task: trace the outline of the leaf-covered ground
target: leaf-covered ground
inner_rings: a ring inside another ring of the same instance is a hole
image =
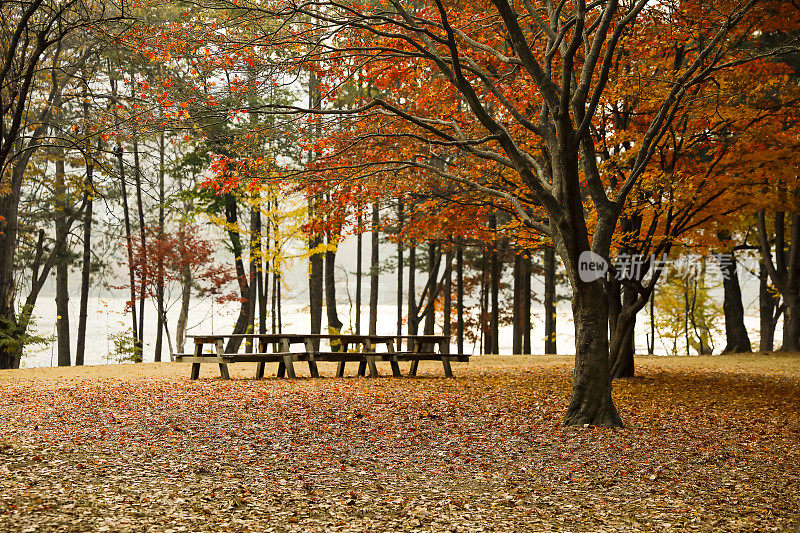
[[[209,367],[198,382],[188,381],[188,367],[173,364],[126,366],[105,372],[101,369],[8,371],[0,373],[0,530],[7,531],[552,531],[793,531],[800,502],[800,357],[751,356],[738,365],[735,358],[697,358],[674,364],[665,359],[643,359],[638,378],[615,383],[614,396],[626,426],[625,430],[567,429],[559,426],[570,390],[570,359],[526,357],[455,366],[456,380],[440,379],[435,366],[426,366],[423,378],[411,379],[218,380]],[[240,364],[234,375],[250,376],[253,368]]]

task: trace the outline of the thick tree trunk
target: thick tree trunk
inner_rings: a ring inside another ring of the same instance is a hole
[[[795,296],[784,297],[785,303],[782,345],[780,349],[781,352],[800,352],[800,299]]]
[[[760,323],[760,331],[759,350],[763,352],[772,352],[774,349],[774,334],[778,319],[780,315],[779,304],[780,298],[773,293],[769,287],[767,271],[762,261],[759,265],[759,301]]]
[[[608,358],[609,349],[608,340],[608,316],[606,296],[599,281],[589,283],[578,282],[577,290],[573,291],[573,312],[575,328],[576,349],[575,366],[571,398],[565,419],[565,425],[578,426],[587,424],[601,426],[617,427],[622,426],[622,422],[612,400]]]
[[[56,253],[56,306],[57,318],[56,322],[57,342],[57,356],[58,366],[71,366],[70,341],[69,298],[68,278],[69,268],[69,252],[68,247],[69,229],[67,225],[67,214],[68,204],[65,180],[65,151],[59,148],[56,152],[55,190],[57,215],[55,221]]]
[[[752,349],[748,333],[744,323],[744,311],[735,255],[732,253],[718,254],[719,265],[722,271],[724,296],[723,307],[725,321],[726,339],[726,346],[721,353],[750,353]]]
[[[553,245],[547,245],[544,249],[544,291],[545,339],[544,354],[557,354],[556,331],[557,324],[556,317],[556,286],[555,251]]]
[[[379,229],[380,220],[378,203],[373,205],[372,216],[371,251],[370,286],[369,315],[369,334],[374,336],[377,332],[377,324],[379,285]]]
[[[16,329],[17,319],[14,308],[15,292],[13,266],[16,249],[18,208],[21,194],[20,189],[17,183],[21,181],[21,174],[15,166],[11,191],[7,196],[0,196],[0,240],[0,333],[3,338],[10,339],[19,338]],[[19,364],[15,347],[9,343],[1,343],[0,348],[0,369],[18,368]]]

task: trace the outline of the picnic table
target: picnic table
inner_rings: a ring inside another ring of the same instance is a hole
[[[191,379],[198,379],[201,363],[218,363],[222,379],[230,379],[227,364],[239,362],[257,362],[256,379],[264,377],[266,363],[278,363],[277,377],[296,378],[294,362],[307,362],[312,377],[319,377],[317,362],[324,361],[338,362],[336,377],[343,377],[347,362],[359,362],[358,375],[363,377],[368,369],[370,377],[379,377],[376,362],[381,361],[389,362],[394,377],[402,377],[399,362],[411,362],[409,376],[416,376],[419,362],[425,360],[441,360],[446,377],[452,377],[451,360],[465,362],[469,360],[469,355],[452,355],[448,353],[449,337],[442,335],[380,335],[271,333],[265,334],[189,335],[194,343],[194,353],[172,354],[172,361],[192,364]],[[241,340],[239,351],[231,353],[225,351],[225,341],[234,338]],[[407,350],[396,350],[396,340],[406,340]],[[330,350],[319,350],[320,341],[327,341]],[[209,352],[204,351],[205,346],[211,346],[213,351]],[[294,345],[301,345],[300,350],[292,351]],[[241,352],[243,346],[247,351]]]

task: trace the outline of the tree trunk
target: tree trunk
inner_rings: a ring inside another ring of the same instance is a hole
[[[357,225],[359,229],[357,236],[356,251],[356,273],[355,306],[355,334],[360,336],[361,330],[361,313],[362,299],[363,273],[362,269],[363,259],[363,236],[360,229],[362,222],[362,217],[360,212],[357,218]]]
[[[763,352],[772,352],[774,349],[774,336],[777,320],[780,316],[779,303],[780,298],[775,295],[769,288],[768,277],[767,271],[762,261],[759,265],[759,301],[760,323],[760,333],[759,350]]]
[[[328,248],[325,253],[324,275],[325,287],[326,309],[328,329],[329,333],[336,334],[340,333],[343,324],[339,318],[336,305],[335,267],[337,238],[329,233],[327,237]]]
[[[401,235],[404,222],[404,208],[402,199],[398,199],[398,228],[397,253],[398,257],[397,264],[397,295],[396,312],[397,316],[396,321],[397,348],[402,350],[402,334],[403,312],[403,271],[404,267],[403,260],[403,245]]]
[[[499,354],[499,289],[501,274],[501,267],[497,251],[492,249],[491,256],[491,279],[490,283],[491,303],[491,344],[490,346],[492,354]]]
[[[446,256],[444,287],[443,334],[448,338],[443,347],[443,353],[450,354],[451,321],[452,301],[452,250],[448,249]]]
[[[156,294],[157,318],[157,325],[155,345],[154,361],[159,363],[162,359],[162,353],[163,335],[166,328],[166,319],[164,285],[165,268],[163,254],[159,253],[157,264]],[[158,189],[159,208],[158,209],[158,237],[162,242],[164,238],[165,210],[165,144],[164,133],[162,132],[159,138],[159,154]]]
[[[490,267],[490,261],[488,249],[485,245],[484,247],[481,265],[480,312],[480,320],[482,347],[482,354],[490,354],[492,344],[491,337],[489,285]]]
[[[634,358],[635,350],[635,335],[636,309],[633,308],[638,296],[635,290],[627,286],[621,287],[615,279],[605,285],[608,293],[609,311],[609,322],[611,335],[609,341],[609,354],[610,374],[612,379],[634,376],[635,366]]]
[[[717,254],[723,278],[724,301],[723,306],[726,335],[726,345],[722,353],[750,353],[752,349],[748,333],[744,323],[744,310],[741,291],[738,276],[736,258],[733,253]]]
[[[553,245],[546,245],[544,249],[544,304],[545,326],[545,343],[544,350],[545,354],[557,354],[556,335],[557,316],[556,313],[556,280],[555,257],[555,251]]]
[[[460,356],[464,354],[464,303],[463,262],[463,247],[459,243],[456,254],[456,332],[457,352]]]
[[[127,253],[129,268],[130,298],[130,307],[131,313],[133,342],[135,351],[134,356],[142,353],[142,343],[139,334],[136,306],[136,268],[135,259],[133,255],[133,238],[131,225],[127,191],[123,153],[123,149],[121,144],[117,144],[116,150],[121,188],[121,193],[123,205],[123,213]]]
[[[416,286],[415,282],[416,272],[416,246],[412,245],[409,250],[408,294],[408,335],[416,335],[418,330],[416,302]],[[408,345],[411,346],[411,342],[409,341]]]
[[[371,247],[370,289],[369,312],[369,334],[374,336],[377,332],[377,327],[379,276],[379,232],[378,230],[380,221],[378,204],[373,204],[372,216]]]
[[[322,325],[323,285],[324,253],[317,251],[321,244],[321,236],[317,233],[313,233],[309,238],[309,249],[312,251],[309,259],[310,264],[309,277],[310,328],[312,334],[320,334]],[[314,199],[309,199],[309,218],[313,218],[315,210]],[[319,345],[319,341],[314,341],[314,349],[318,351]]]
[[[13,264],[16,250],[17,232],[17,223],[21,190],[22,172],[16,165],[13,169],[11,192],[4,196],[0,195],[0,250],[0,332],[3,339],[18,339],[17,326],[17,319],[14,308],[15,293],[14,274]],[[19,368],[18,352],[13,343],[1,343],[0,348],[0,369]]]
[[[523,268],[523,280],[522,297],[523,307],[522,311],[523,315],[522,325],[523,345],[523,354],[532,354],[532,344],[531,331],[532,327],[531,318],[531,305],[532,301],[531,286],[531,277],[532,267],[530,255],[526,253],[523,258],[522,264]]]
[[[67,216],[68,204],[65,180],[65,159],[66,155],[63,149],[56,150],[55,179],[56,209],[57,215],[55,220],[56,256],[56,306],[57,318],[56,322],[57,340],[57,356],[58,366],[71,366],[70,341],[69,302],[68,276],[69,270],[69,254],[68,245],[69,231],[67,227]]]
[[[512,354],[522,354],[522,344],[523,318],[522,287],[523,283],[522,276],[522,259],[520,253],[515,253],[514,257],[513,272],[513,302],[512,325]]]
[[[260,197],[257,192],[251,199],[253,203],[250,210],[249,247],[248,251],[249,265],[249,277],[248,322],[246,332],[251,334],[255,333],[256,315],[258,300],[258,279],[259,265],[262,256],[261,252],[260,219]],[[252,353],[255,351],[256,342],[252,339],[248,339],[246,345],[246,353]]]
[[[425,321],[423,331],[424,335],[433,335],[435,324],[435,305],[433,302],[436,298],[436,281],[438,274],[439,261],[437,259],[437,245],[431,240],[428,247],[428,270],[429,278],[426,286],[429,288],[428,293],[428,303],[420,302],[425,312]]]
[[[259,333],[263,334],[267,333],[268,298],[269,294],[269,281],[270,263],[269,259],[270,233],[269,221],[264,225],[262,210],[259,210],[258,216],[259,234],[259,247],[261,251],[259,262],[259,268],[257,278],[258,289],[259,325]],[[269,211],[271,204],[271,199],[266,199],[267,211]]]
[[[146,225],[143,202],[141,171],[139,156],[138,139],[134,131],[133,142],[134,170],[134,178],[139,227],[141,251],[141,260],[143,265],[146,265],[148,260],[147,256]],[[134,357],[136,362],[142,362],[143,358],[144,332],[144,310],[146,298],[146,291],[147,283],[146,270],[143,268],[141,272],[141,277],[139,289],[139,311],[138,320],[139,343],[136,353]],[[132,86],[134,85],[132,78]]]
[[[800,315],[800,300],[795,296],[784,297],[785,302],[782,345],[780,349],[781,352],[796,352],[800,351]]]
[[[91,240],[93,216],[93,175],[94,165],[91,150],[91,140],[87,140],[85,147],[86,153],[85,159],[86,175],[84,197],[85,211],[83,221],[83,249],[82,253],[79,319],[77,333],[75,366],[84,366],[87,323],[88,315],[88,301],[90,285],[91,263]],[[89,135],[88,123],[89,119],[89,103],[88,96],[84,91],[83,98],[84,123],[85,127],[84,134]],[[102,138],[98,138],[97,145],[99,154],[102,149]]]
[[[571,398],[565,419],[565,425],[578,426],[587,424],[601,426],[618,427],[623,425],[611,397],[611,384],[608,361],[608,314],[606,296],[599,281],[589,283],[577,282],[579,286],[573,292],[573,312],[575,328],[576,349],[575,366]]]
[[[234,258],[240,293],[240,307],[238,316],[232,332],[234,334],[241,334],[245,332],[250,322],[249,312],[251,308],[251,300],[252,294],[247,279],[247,273],[244,266],[243,249],[239,227],[237,202],[232,194],[226,194],[225,199],[225,214],[228,227],[227,233],[229,237]],[[225,348],[226,353],[236,353],[242,343],[242,338],[231,337]]]

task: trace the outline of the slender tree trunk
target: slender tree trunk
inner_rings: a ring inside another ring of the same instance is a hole
[[[256,195],[250,199],[254,202],[251,206],[250,213],[249,262],[249,281],[248,316],[248,322],[246,332],[251,334],[255,332],[256,316],[258,301],[258,278],[259,264],[261,260],[260,210],[260,196]],[[254,353],[256,342],[249,338],[246,345],[247,353]]]
[[[262,210],[259,210],[258,215],[260,257],[258,262],[259,266],[257,278],[258,291],[259,323],[259,333],[263,334],[267,334],[268,293],[269,283],[269,273],[270,263],[268,259],[270,234],[269,229],[269,221],[264,225]],[[271,203],[268,199],[266,203],[268,210]]]
[[[156,296],[157,314],[157,324],[154,361],[159,363],[162,359],[162,352],[163,336],[166,326],[166,319],[164,287],[164,261],[163,254],[159,254],[157,262]],[[165,212],[165,142],[164,133],[162,132],[159,138],[159,146],[158,197],[159,201],[158,216],[158,239],[163,242],[164,236]]]
[[[361,313],[362,299],[363,273],[362,269],[363,259],[363,236],[361,231],[362,219],[361,213],[359,213],[357,217],[357,226],[360,228],[356,238],[357,239],[356,248],[356,273],[355,306],[355,334],[360,336],[361,330]]]
[[[723,285],[724,297],[723,308],[725,320],[726,340],[726,345],[722,353],[750,353],[752,349],[748,333],[744,323],[744,311],[735,255],[731,253],[717,255],[723,278]]]
[[[635,347],[634,340],[635,334],[636,312],[634,308],[638,295],[631,287],[625,286],[621,288],[622,296],[622,301],[620,306],[619,283],[613,282],[605,285],[607,289],[614,284],[618,288],[614,297],[617,308],[616,315],[613,325],[610,329],[611,333],[610,344],[610,371],[612,379],[634,376],[635,366],[634,357]],[[611,317],[611,306],[609,306],[609,316]],[[610,303],[613,298],[609,298]],[[611,325],[612,320],[608,321]]]
[[[456,253],[456,327],[457,352],[460,356],[464,354],[464,294],[463,271],[463,247],[459,243]]]
[[[225,199],[225,214],[228,227],[227,231],[233,252],[240,293],[240,307],[238,316],[232,332],[234,334],[241,334],[245,332],[250,322],[249,312],[251,308],[252,291],[249,286],[243,258],[244,249],[242,245],[238,219],[238,209],[237,202],[232,194],[226,194]],[[236,353],[242,342],[241,338],[231,337],[225,348],[226,353]]]
[[[491,354],[500,354],[499,347],[499,288],[501,276],[501,266],[497,251],[493,250],[491,254],[491,280],[490,284],[491,300]]]
[[[655,290],[654,286],[653,293],[650,298],[649,303],[650,308],[649,312],[650,324],[650,338],[648,342],[648,355],[654,355],[655,339],[655,327],[654,310]]]
[[[531,317],[531,305],[532,301],[531,286],[531,274],[532,268],[530,255],[526,253],[523,258],[522,262],[523,270],[523,278],[522,299],[523,307],[522,311],[523,315],[522,323],[523,347],[523,354],[532,354],[531,330],[532,328]]]
[[[134,180],[138,217],[142,264],[146,265],[148,261],[146,235],[146,224],[143,201],[141,171],[138,142],[138,137],[134,131],[133,142],[134,172]],[[143,358],[144,332],[144,311],[146,299],[147,277],[144,267],[141,272],[141,277],[139,289],[139,313],[138,317],[139,321],[138,329],[139,335],[139,343],[135,357],[136,362],[141,362]]]
[[[556,273],[555,250],[551,244],[544,247],[544,293],[545,337],[545,344],[544,348],[545,354],[557,354],[556,335],[557,320],[556,309]]]
[[[309,259],[310,263],[309,280],[310,325],[312,334],[320,334],[322,326],[323,289],[324,265],[324,254],[318,250],[321,244],[321,236],[315,232],[309,238],[309,247],[312,252]],[[315,209],[314,200],[309,198],[309,217],[313,219]],[[315,340],[314,345],[315,350],[319,350],[319,343]]]
[[[408,335],[416,335],[418,330],[416,302],[416,286],[415,282],[416,274],[416,246],[412,245],[409,249],[409,261],[408,284]],[[411,344],[409,340],[409,349]]]
[[[176,343],[178,353],[185,353],[185,344],[189,310],[191,300],[192,276],[191,268],[187,259],[187,252],[185,239],[186,231],[186,220],[182,216],[179,221],[178,240],[181,261],[180,270],[181,301],[176,326]],[[191,199],[185,198],[183,202],[183,209],[185,213],[190,213],[193,209],[193,203]],[[179,190],[184,190],[183,180],[178,172],[178,186]]]
[[[63,149],[56,149],[55,179],[56,209],[57,215],[55,220],[56,254],[56,303],[57,319],[56,323],[57,339],[57,354],[58,366],[71,366],[70,341],[69,300],[68,275],[69,269],[68,245],[69,231],[67,225],[67,212],[69,208],[65,180],[65,159],[66,155]]]
[[[481,321],[482,354],[490,354],[492,343],[491,336],[490,303],[489,291],[490,279],[490,261],[488,247],[484,246],[482,261],[481,284],[481,291],[480,289],[481,301],[480,311]]]
[[[436,299],[436,280],[438,275],[437,244],[430,240],[428,248],[428,265],[429,279],[427,285],[429,287],[428,298],[428,303],[420,302],[425,310],[425,320],[423,332],[427,335],[434,335],[435,319],[435,305],[432,301]]]
[[[135,259],[133,255],[133,238],[130,218],[124,162],[123,149],[121,144],[117,144],[116,150],[121,188],[121,193],[123,205],[123,213],[127,253],[129,268],[130,298],[130,304],[132,324],[132,331],[135,353],[135,355],[142,353],[142,346],[139,334],[136,306],[136,268]]]
[[[339,318],[336,305],[335,276],[335,269],[336,249],[338,238],[337,236],[333,236],[329,233],[327,238],[328,240],[328,248],[325,253],[325,263],[324,267],[326,307],[328,329],[330,333],[340,333],[343,324]]]
[[[522,275],[521,256],[518,252],[514,254],[513,274],[513,296],[512,331],[512,354],[522,354],[522,331],[523,327],[522,322],[523,318],[522,305],[522,284],[523,286]]]
[[[379,207],[377,203],[373,205],[372,215],[371,248],[370,288],[369,315],[369,334],[374,336],[377,332],[377,325],[379,278],[379,233],[378,229],[380,224]]]
[[[402,334],[403,312],[403,270],[404,272],[402,233],[404,222],[404,208],[403,199],[398,199],[398,229],[397,252],[398,258],[397,265],[397,321],[396,325],[397,337],[397,344],[398,349],[402,349]]]
[[[778,311],[779,298],[769,289],[768,274],[763,262],[759,263],[759,300],[760,322],[760,335],[759,350],[763,352],[772,352],[774,349],[774,335],[780,310]]]
[[[81,271],[81,280],[78,329],[77,334],[75,365],[80,366],[84,364],[85,356],[86,336],[88,313],[88,301],[90,286],[92,237],[93,207],[93,175],[94,165],[91,159],[91,153],[87,149],[86,170],[86,178],[84,196],[85,209],[83,224],[83,247]],[[88,102],[84,99],[84,117],[88,122]],[[98,153],[102,148],[102,140],[98,138]]]
[[[452,299],[452,269],[453,255],[452,250],[450,247],[446,253],[446,257],[444,286],[443,335],[449,338],[443,347],[443,352],[449,354],[450,350],[451,323]]]

